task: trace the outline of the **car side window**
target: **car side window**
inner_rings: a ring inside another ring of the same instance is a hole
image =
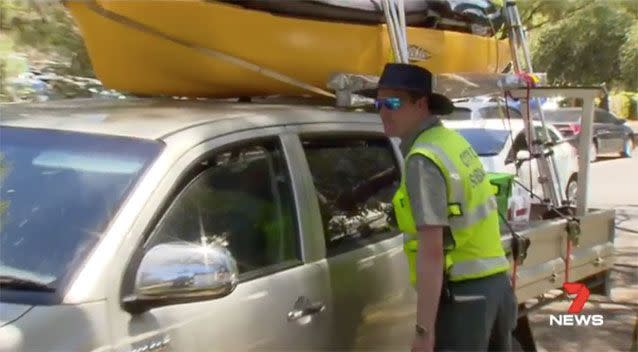
[[[158,244],[175,241],[183,241],[195,243],[208,243],[216,241],[225,245],[237,261],[240,275],[287,262],[300,260],[298,234],[290,179],[282,149],[278,141],[273,139],[225,149],[199,163],[194,176],[172,202],[145,246],[145,251]]]
[[[499,110],[497,106],[490,106],[488,107],[480,108],[479,111],[479,115],[484,119],[493,119],[500,118]],[[503,112],[504,114],[504,109]],[[502,115],[505,116],[507,115]]]
[[[594,116],[594,122],[597,123],[605,123],[609,124],[611,123],[615,123],[616,119],[613,115],[605,111],[596,110]]]
[[[396,234],[389,217],[392,207],[392,198],[400,182],[400,172],[391,143],[386,137],[324,137],[310,136],[301,138],[313,179],[320,207],[328,256],[332,256],[343,252],[361,247]]]

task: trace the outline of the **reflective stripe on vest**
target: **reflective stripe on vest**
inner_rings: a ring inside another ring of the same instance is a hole
[[[471,146],[457,133],[450,131],[443,127],[435,127],[418,137],[408,154],[407,158],[415,154],[421,154],[430,159],[440,168],[447,186],[447,201],[449,226],[454,240],[454,247],[445,248],[445,269],[451,281],[460,281],[479,278],[505,271],[510,267],[501,244],[498,223],[498,207],[496,198],[489,182],[483,178],[474,178],[477,172],[483,171],[477,155],[471,151],[466,155],[459,154],[458,159],[456,153],[466,152]],[[418,231],[415,226],[404,176],[401,181],[401,185],[392,199],[399,226],[404,234],[404,248],[410,269],[410,279],[412,284],[416,284],[416,258],[418,250]],[[470,156],[470,160],[462,158]]]
[[[453,162],[449,159],[444,151],[436,145],[428,143],[416,143],[413,147],[426,149],[437,155],[447,169],[450,177],[451,184],[449,185],[450,189],[450,198],[448,201],[449,204],[461,204],[466,200],[465,195],[463,182],[461,179],[460,174]],[[458,213],[453,215],[459,215]]]
[[[489,270],[495,268],[503,267],[509,265],[509,262],[505,256],[499,256],[501,257],[485,258],[477,259],[454,263],[451,267],[448,274],[452,277],[471,277]]]
[[[453,162],[449,159],[444,151],[437,146],[429,143],[418,143],[413,146],[416,147],[426,149],[438,156],[449,172],[451,182],[450,187],[450,199],[448,201],[450,207],[464,203],[466,199],[463,183],[461,179],[460,174]],[[468,227],[489,216],[491,212],[498,209],[498,205],[495,197],[490,197],[487,202],[480,205],[471,210],[460,211],[460,214],[451,214],[450,221],[450,228],[455,229]]]
[[[474,208],[471,212],[469,210],[460,216],[450,218],[449,220],[451,229],[461,228],[465,228],[471,226],[489,216],[491,212],[498,210],[498,205],[495,197],[490,197],[486,202]]]
[[[492,211],[498,210],[498,205],[495,197],[490,197],[487,202],[477,207],[471,212],[466,213],[460,216],[450,218],[449,220],[451,229],[455,229],[464,228],[471,226],[480,221],[488,217]],[[404,233],[404,242],[412,241],[417,239],[417,235],[413,233]]]

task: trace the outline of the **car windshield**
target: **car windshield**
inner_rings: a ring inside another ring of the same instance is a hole
[[[163,144],[155,141],[57,131],[3,127],[0,131],[0,273],[3,282],[16,283],[32,283],[22,288],[34,287],[34,283],[54,288],[59,280],[76,268],[98,241],[130,190],[140,178],[142,173],[161,151]]]
[[[474,128],[457,129],[457,131],[468,141],[479,156],[492,156],[497,155],[502,151],[509,136],[509,132],[505,130]]]

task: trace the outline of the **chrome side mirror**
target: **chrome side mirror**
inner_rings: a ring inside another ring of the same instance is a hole
[[[219,244],[202,245],[183,242],[173,242],[158,245],[152,248],[144,255],[136,275],[133,295],[125,298],[124,303],[125,308],[130,311],[140,311],[159,306],[221,298],[233,292],[237,285],[239,275],[236,262],[228,250]]]

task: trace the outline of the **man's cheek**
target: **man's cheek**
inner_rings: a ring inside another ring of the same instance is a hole
[[[382,123],[386,126],[388,126],[392,124],[391,119],[389,116],[383,116],[381,117]]]

